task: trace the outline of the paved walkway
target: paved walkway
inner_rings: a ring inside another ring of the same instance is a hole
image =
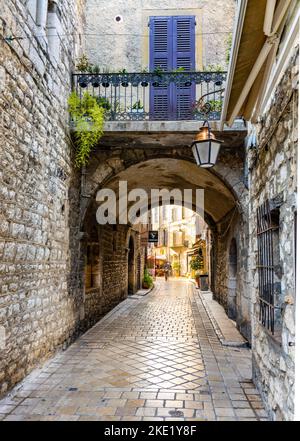
[[[64,352],[56,356],[29,376],[6,397],[0,403],[0,420],[149,420],[267,420],[258,392],[251,382],[251,354],[248,348],[222,347],[198,293],[190,282],[182,279],[171,279],[167,282],[158,279],[156,288],[146,296],[130,298],[123,302]]]

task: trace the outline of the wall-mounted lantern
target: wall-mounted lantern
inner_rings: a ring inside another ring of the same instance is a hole
[[[204,98],[212,94],[225,91],[222,89],[218,91],[210,92],[202,96],[198,101],[195,106],[196,109],[205,115],[205,119],[203,125],[200,130],[195,139],[192,143],[191,148],[196,161],[197,165],[204,168],[208,168],[213,167],[216,163],[221,145],[224,142],[216,139],[215,135],[211,132],[211,128],[208,119],[208,115],[211,111],[211,103],[205,100]]]
[[[210,128],[209,122],[205,120],[203,127],[200,128],[200,132],[196,136],[196,137],[191,146],[193,154],[196,160],[197,165],[204,168],[208,168],[213,167],[216,163],[221,145],[223,141],[216,139]],[[204,125],[207,124],[207,127]]]

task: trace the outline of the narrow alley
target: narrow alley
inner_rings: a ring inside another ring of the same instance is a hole
[[[260,400],[260,396],[251,381],[251,352],[249,348],[222,346],[201,299],[201,295],[187,279],[173,278],[167,282],[158,278],[154,290],[145,296],[135,295],[127,298],[66,350],[45,363],[43,367],[34,371],[7,396],[0,403],[0,418],[4,420],[61,420],[144,420],[148,421],[165,420],[206,420],[210,421],[233,420],[267,420],[267,415]]]

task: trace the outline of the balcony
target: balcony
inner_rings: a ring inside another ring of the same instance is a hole
[[[105,117],[107,122],[112,121],[198,121],[206,119],[213,121],[220,121],[223,99],[223,95],[227,72],[154,72],[152,73],[114,73],[92,74],[86,73],[73,75],[73,90],[81,97],[86,92],[95,97],[100,105],[106,109]]]

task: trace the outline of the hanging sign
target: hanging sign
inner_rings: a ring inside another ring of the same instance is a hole
[[[151,243],[158,243],[158,231],[149,231],[148,238],[148,242]]]

